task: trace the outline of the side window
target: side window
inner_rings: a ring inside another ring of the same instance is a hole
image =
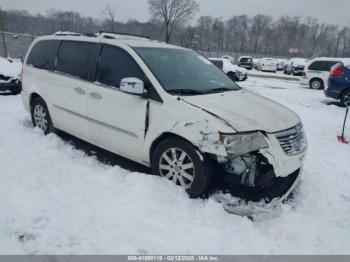
[[[326,67],[325,65],[324,71],[330,71],[333,66],[339,62],[335,61],[329,61],[327,62],[326,63]]]
[[[57,58],[56,70],[63,73],[81,78],[81,79],[88,80],[91,67],[94,59],[94,55],[96,50],[96,43],[78,42],[73,42],[63,41],[59,49],[59,52]]]
[[[121,49],[116,47],[104,46],[101,52],[98,63],[97,67],[96,76],[96,81],[97,81],[103,84],[119,88],[121,80],[128,77],[135,77],[145,81],[145,75],[131,56],[125,51]]]
[[[310,70],[321,71],[323,70],[321,69],[325,66],[323,66],[324,62],[322,61],[316,61],[314,62],[310,65],[308,69]]]
[[[59,45],[59,41],[55,40],[45,40],[39,42],[35,44],[30,53],[26,62],[27,65],[31,65],[38,68],[48,70],[53,70],[56,57],[57,51]]]

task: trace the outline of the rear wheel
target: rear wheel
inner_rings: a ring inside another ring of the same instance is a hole
[[[347,90],[342,93],[340,101],[342,107],[343,106],[350,106],[350,89]]]
[[[158,146],[157,146],[153,154],[152,161],[152,168],[154,173],[170,180],[175,184],[181,186],[187,191],[191,198],[196,198],[205,194],[209,187],[211,180],[211,160],[206,156],[201,156],[194,146],[183,139],[174,137],[163,140]]]
[[[317,90],[324,89],[324,84],[322,80],[320,79],[312,79],[314,80],[310,81],[310,88],[313,89]]]
[[[53,125],[52,122],[47,106],[45,102],[42,98],[38,97],[33,100],[31,104],[31,114],[33,126],[36,127],[40,128],[44,133],[46,135],[54,131]]]

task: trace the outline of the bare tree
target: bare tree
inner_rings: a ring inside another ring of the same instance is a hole
[[[175,28],[184,24],[189,21],[198,10],[199,6],[195,0],[148,0],[150,7],[150,11],[153,17],[162,21],[164,26],[165,34],[165,40],[167,43],[171,41],[170,40]]]
[[[115,32],[117,21],[117,13],[115,9],[109,4],[106,4],[105,8],[103,12],[106,17],[107,15],[107,20],[109,23],[110,30],[111,32]]]

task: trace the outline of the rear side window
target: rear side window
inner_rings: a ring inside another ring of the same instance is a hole
[[[70,42],[62,42],[61,46],[60,46],[57,58],[56,71],[57,71],[80,78],[85,80],[89,80],[89,74],[94,58],[97,46],[95,43],[79,42]]]
[[[33,48],[31,50],[27,60],[27,65],[31,65],[37,68],[48,70],[53,70],[56,57],[57,51],[59,45],[59,41],[53,40],[47,40],[45,41],[41,41],[35,44]]]
[[[308,69],[310,70],[321,71],[330,71],[333,66],[337,63],[339,62],[335,61],[315,61],[310,65]]]
[[[119,88],[121,80],[128,77],[135,77],[145,81],[145,75],[131,56],[125,51],[119,48],[115,47],[104,46],[101,52],[98,63],[97,67],[96,76],[96,81],[97,81],[103,84]]]

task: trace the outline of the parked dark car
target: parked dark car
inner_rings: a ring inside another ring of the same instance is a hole
[[[341,105],[344,106],[350,103],[350,70],[349,65],[344,65],[344,62],[340,62],[338,63],[332,67],[329,78],[328,79],[328,87],[326,87],[325,91],[325,95],[328,97],[340,100]]]
[[[241,56],[238,61],[238,66],[245,68],[249,70],[252,70],[253,66],[253,58],[249,56]]]
[[[293,58],[287,63],[284,69],[284,74],[296,76],[302,76],[307,63],[306,59],[300,58]]]

